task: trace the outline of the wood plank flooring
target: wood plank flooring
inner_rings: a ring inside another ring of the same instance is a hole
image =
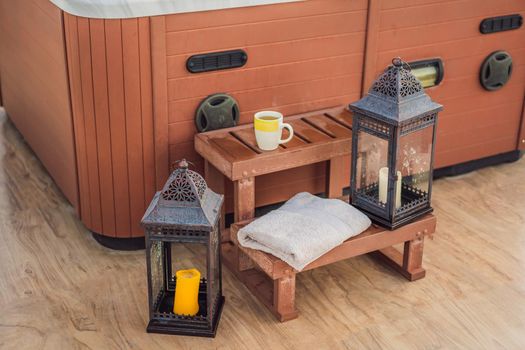
[[[300,312],[299,319],[283,324],[277,323],[272,316],[228,271],[224,270],[225,308],[216,339],[207,339],[147,334],[145,330],[147,319],[146,275],[144,252],[115,252],[99,246],[75,216],[73,210],[0,108],[0,349],[368,349],[525,349],[525,164],[525,160],[485,169],[466,175],[436,181],[433,204],[438,218],[438,229],[434,240],[425,243],[424,265],[427,270],[427,278],[411,283],[367,257],[360,257],[301,274],[297,281],[297,306]],[[196,250],[181,249],[178,262],[181,266],[196,264]]]

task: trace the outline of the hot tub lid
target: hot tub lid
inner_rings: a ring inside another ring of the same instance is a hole
[[[271,4],[303,1],[305,0],[49,0],[61,9],[66,12],[80,17],[113,19],[118,18],[132,18],[202,11]]]

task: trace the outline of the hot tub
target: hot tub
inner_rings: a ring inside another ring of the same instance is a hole
[[[123,238],[143,237],[139,222],[148,202],[168,177],[171,164],[182,158],[190,159],[202,173],[202,162],[193,148],[194,113],[203,97],[222,91],[235,97],[239,104],[241,124],[250,122],[254,111],[274,108],[287,115],[347,104],[358,99],[383,67],[396,55],[408,61],[440,57],[445,71],[442,83],[427,90],[432,98],[446,105],[438,126],[436,167],[443,167],[494,155],[506,154],[525,147],[522,116],[525,85],[525,32],[523,28],[487,35],[479,33],[479,23],[485,17],[525,13],[525,2],[512,0],[496,6],[492,0],[455,2],[435,0],[420,0],[407,7],[407,0],[307,0],[303,1],[247,0],[214,1],[210,0],[73,0],[0,0],[0,79],[3,103],[9,116],[77,211],[83,223],[106,244],[119,244]],[[323,192],[325,164],[321,164],[258,178],[256,200],[258,206],[283,201],[299,191]],[[477,72],[485,56],[496,50],[507,50],[514,58],[514,71],[508,84],[500,90],[490,92],[480,88]],[[242,48],[248,56],[246,65],[240,68],[193,74],[186,69],[186,61],[191,55]],[[343,176],[349,181],[349,162],[347,158]]]

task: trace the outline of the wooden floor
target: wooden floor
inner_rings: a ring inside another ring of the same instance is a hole
[[[147,319],[145,252],[115,252],[99,246],[76,218],[72,209],[0,109],[0,349],[205,349],[210,348],[231,349],[380,349],[525,349],[525,158],[518,162],[490,168],[466,175],[436,181],[433,205],[438,218],[438,228],[435,240],[427,242],[424,263],[428,273],[425,279],[411,283],[365,256],[300,274],[297,283],[297,306],[300,312],[299,319],[281,324],[225,269],[224,276],[225,308],[216,339],[206,339],[146,334],[145,330]],[[180,254],[180,265],[192,264],[195,251],[186,250]]]

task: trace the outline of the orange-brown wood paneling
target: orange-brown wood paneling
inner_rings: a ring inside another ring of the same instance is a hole
[[[150,37],[149,18],[117,20],[85,19],[65,14],[66,43],[71,84],[71,95],[75,128],[81,198],[82,220],[92,230],[107,236],[126,237],[143,235],[140,225],[140,219],[155,190],[155,164]]]
[[[525,95],[524,97],[524,102],[522,110],[522,116],[521,123],[520,134],[518,140],[518,147],[520,150],[524,150],[525,148]]]
[[[266,109],[277,110],[289,115],[350,103],[360,97],[368,1],[324,0],[312,0],[303,2],[195,13],[181,14],[152,19],[152,41],[160,42],[154,46],[165,52],[164,56],[153,49],[154,82],[156,68],[159,72],[154,87],[162,90],[161,95],[165,94],[168,101],[167,110],[160,111],[162,118],[167,118],[167,132],[170,162],[185,157],[196,163],[201,171],[201,160],[193,149],[193,137],[196,132],[193,119],[195,111],[202,99],[211,94],[219,92],[229,93],[238,101],[241,112],[240,123],[250,123],[255,112]],[[298,191],[322,192],[324,188],[325,163],[292,171],[269,175],[257,178],[256,191],[256,204],[261,205],[287,199]],[[248,62],[243,68],[196,74],[188,73],[185,67],[187,58],[193,54],[225,50],[242,49],[248,53]],[[349,184],[349,162],[346,158],[344,177]],[[164,33],[165,41],[155,37]],[[168,81],[159,76],[165,72]]]
[[[10,118],[23,135],[25,139],[40,159],[68,200],[78,209],[78,191],[74,141],[69,98],[65,48],[63,44],[62,12],[47,0],[32,0],[20,1],[0,0],[0,70],[2,78],[2,92],[3,104]]]
[[[0,77],[0,106],[3,106],[2,95],[1,79],[1,75]],[[0,67],[1,67],[1,63],[0,62]],[[0,69],[1,71],[1,68]]]
[[[368,89],[375,78],[390,62],[393,57],[400,56],[407,61],[438,57],[444,62],[444,79],[439,86],[427,89],[430,96],[445,107],[439,118],[436,148],[436,167],[442,167],[515,150],[519,134],[525,88],[525,28],[509,31],[484,35],[479,32],[479,24],[484,18],[515,13],[525,14],[525,1],[511,0],[495,3],[490,0],[473,0],[451,1],[425,0],[410,1],[404,0],[371,0],[370,9],[376,8],[377,23],[367,34],[367,55],[365,61],[364,89]],[[514,64],[513,74],[508,84],[498,91],[488,92],[479,85],[479,70],[483,61],[488,55],[497,50],[507,50],[513,58]]]
[[[69,77],[77,77],[70,80],[70,92],[71,96],[77,96],[71,99],[71,106],[73,123],[75,139],[74,151],[76,151],[79,196],[80,212],[80,217],[86,226],[91,227],[92,219],[92,215],[91,200],[88,175],[87,147],[84,123],[83,103],[81,95],[82,91],[80,75],[80,59],[79,55],[78,30],[76,19],[66,15],[64,18],[64,30],[65,34],[66,50],[68,54],[68,66]]]
[[[167,179],[169,168],[168,115],[167,71],[166,42],[166,27],[164,15],[150,18],[151,36],[151,48],[153,96],[154,105],[153,108],[154,115],[155,153],[155,176],[158,185]],[[187,155],[188,159],[196,159],[188,156]]]

